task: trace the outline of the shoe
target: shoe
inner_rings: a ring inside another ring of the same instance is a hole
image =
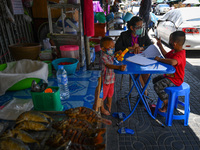
[[[117,133],[122,134],[132,134],[133,136],[134,132],[132,129],[125,128],[127,127],[123,127],[117,131],[119,132]]]
[[[149,108],[150,108],[152,114],[154,114],[154,113],[156,106],[155,104],[149,104]],[[145,110],[146,112],[146,107]]]
[[[112,115],[114,118],[125,119],[126,117],[125,113],[121,112],[114,112]]]

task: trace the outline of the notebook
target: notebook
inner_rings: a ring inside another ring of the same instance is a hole
[[[148,65],[153,64],[157,62],[156,60],[153,60],[140,55],[141,54],[136,54],[136,55],[126,58],[126,61],[129,61],[137,64],[144,65]]]

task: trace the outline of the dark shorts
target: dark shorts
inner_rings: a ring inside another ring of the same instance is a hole
[[[162,101],[167,100],[168,100],[168,94],[163,90],[168,87],[176,86],[172,81],[167,78],[166,78],[162,75],[160,75],[158,76],[153,79],[154,89],[158,96]]]

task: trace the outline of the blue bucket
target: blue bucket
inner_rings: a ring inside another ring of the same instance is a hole
[[[112,12],[106,16],[107,23],[108,21],[109,23],[109,21],[114,19],[114,13]]]
[[[123,18],[124,21],[126,22],[130,20],[133,16],[133,14],[128,12],[127,12]]]
[[[79,61],[78,59],[72,58],[60,58],[56,59],[52,61],[52,64],[57,72],[58,68],[58,64],[62,62],[65,63],[66,62],[71,63],[73,64],[63,65],[65,70],[67,71],[67,75],[70,75],[75,73],[77,66],[77,65]]]

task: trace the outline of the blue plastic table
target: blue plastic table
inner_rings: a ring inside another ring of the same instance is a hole
[[[136,64],[132,62],[126,61],[126,58],[135,55],[133,54],[127,53],[125,56],[123,61],[117,64],[115,61],[115,65],[119,65],[122,64],[127,65],[127,67],[125,71],[115,70],[115,73],[118,74],[129,74],[133,82],[133,85],[130,90],[127,96],[126,97],[128,101],[130,112],[130,114],[119,123],[119,125],[121,124],[129,118],[134,112],[140,100],[142,100],[147,111],[150,116],[163,126],[165,125],[162,123],[153,116],[149,107],[148,103],[144,94],[144,92],[146,89],[150,81],[152,74],[170,74],[175,72],[175,68],[171,65],[165,64],[166,63],[157,62],[153,64],[144,66],[142,65]],[[139,95],[139,98],[134,108],[132,110],[131,107],[130,101],[129,99],[129,95],[135,86]],[[150,74],[150,75],[144,87],[142,88],[139,78],[141,74]],[[138,76],[135,76],[136,75]]]

